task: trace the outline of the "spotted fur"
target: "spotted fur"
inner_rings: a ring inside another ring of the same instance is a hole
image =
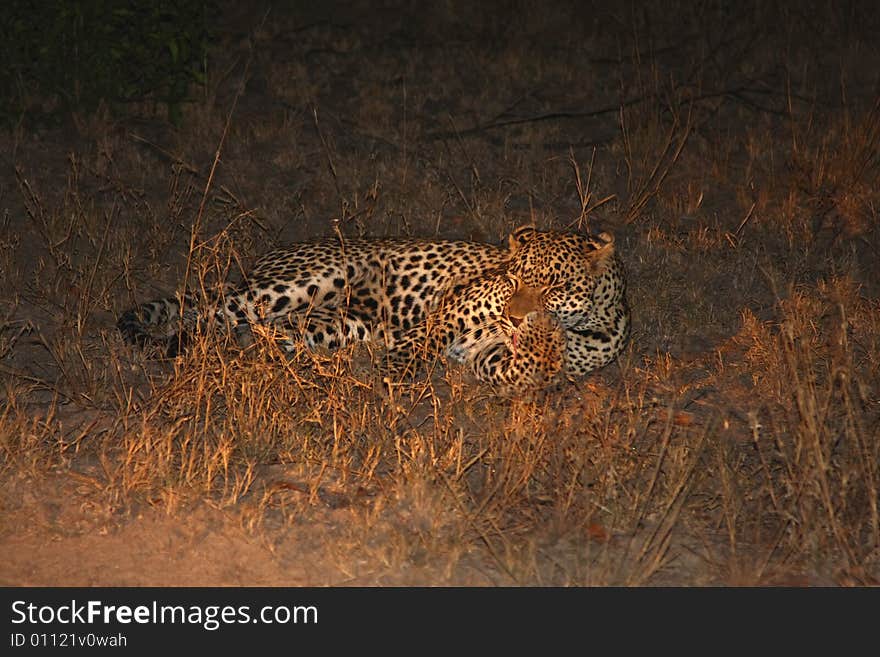
[[[584,375],[611,362],[623,350],[630,333],[630,315],[625,296],[626,280],[624,269],[616,250],[613,236],[605,232],[594,237],[568,233],[538,231],[530,227],[523,227],[514,232],[509,238],[510,260],[507,272],[527,286],[545,288],[543,303],[546,311],[554,316],[566,332],[566,371],[574,375]]]
[[[301,337],[307,346],[334,349],[355,341],[374,341],[387,348],[390,360],[397,363],[423,357],[428,349],[465,364],[483,381],[518,388],[542,387],[562,373],[584,374],[611,361],[622,349],[630,328],[623,272],[610,235],[591,237],[522,227],[511,234],[507,247],[460,241],[405,239],[327,239],[300,243],[268,253],[259,260],[248,277],[218,302],[219,307],[211,313],[200,312],[189,297],[159,299],[124,312],[117,324],[126,341],[142,345],[158,345],[170,355],[175,355],[193,330],[212,319],[237,335],[258,324],[269,324],[294,339]]]
[[[424,326],[410,332],[391,350],[390,357],[395,364],[409,364],[440,354],[452,361],[466,365],[479,379],[510,390],[542,388],[558,377],[565,369],[565,331],[555,319],[543,310],[541,289],[525,287],[521,281],[499,268],[481,275],[468,282],[455,285],[446,291]]]

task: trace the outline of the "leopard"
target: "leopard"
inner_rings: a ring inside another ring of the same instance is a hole
[[[472,280],[454,285],[445,291],[423,327],[405,333],[402,340],[393,346],[389,358],[396,371],[402,371],[401,360],[427,361],[437,354],[450,361],[465,365],[479,380],[490,383],[502,391],[513,392],[544,388],[559,378],[564,369],[565,331],[556,319],[544,309],[543,301],[546,289],[527,286],[502,268],[478,276]]]
[[[206,308],[187,294],[148,301],[121,313],[116,326],[127,343],[155,347],[171,358],[185,349],[193,334],[213,323],[245,343],[254,327],[269,325],[282,336],[279,344],[284,351],[293,351],[299,341],[308,348],[334,350],[359,341],[382,346],[392,369],[419,362],[434,353],[466,366],[479,381],[513,390],[541,389],[566,376],[583,376],[617,358],[629,337],[630,317],[625,295],[626,276],[612,236],[604,232],[597,235],[539,229],[521,225],[500,245],[472,241],[417,238],[344,238],[339,235],[291,244],[263,255],[239,284],[232,285]]]
[[[519,279],[523,285],[545,290],[542,301],[544,308],[565,328],[565,371],[574,376],[583,376],[610,363],[621,354],[630,336],[631,316],[626,297],[626,273],[612,234],[602,231],[595,236],[553,231],[541,231],[528,226],[515,230],[509,237],[509,274]]]

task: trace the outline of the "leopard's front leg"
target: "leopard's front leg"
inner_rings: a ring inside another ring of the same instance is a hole
[[[535,311],[527,314],[513,331],[509,339],[491,343],[474,355],[469,364],[476,377],[484,382],[517,390],[541,389],[552,383],[565,369],[565,332],[554,317],[541,311]]]

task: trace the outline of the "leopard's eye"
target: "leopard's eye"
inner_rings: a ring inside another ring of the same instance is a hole
[[[565,284],[565,282],[560,280],[559,274],[555,272],[551,274],[544,280],[542,282],[543,287],[547,290],[551,290],[555,288],[558,288]]]
[[[571,281],[559,281],[551,284],[546,287],[546,294],[558,296],[564,294],[571,292],[573,288]]]

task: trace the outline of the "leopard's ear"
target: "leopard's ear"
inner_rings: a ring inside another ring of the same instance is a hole
[[[513,254],[517,252],[521,247],[532,239],[537,232],[537,230],[534,225],[525,225],[517,228],[510,235],[508,241],[510,253]]]
[[[595,273],[608,263],[615,253],[615,243],[613,235],[607,232],[603,232],[590,238],[587,242],[585,255],[590,263]]]
[[[611,255],[614,251],[614,236],[610,233],[604,231],[589,239],[588,253],[592,255],[604,254]]]

